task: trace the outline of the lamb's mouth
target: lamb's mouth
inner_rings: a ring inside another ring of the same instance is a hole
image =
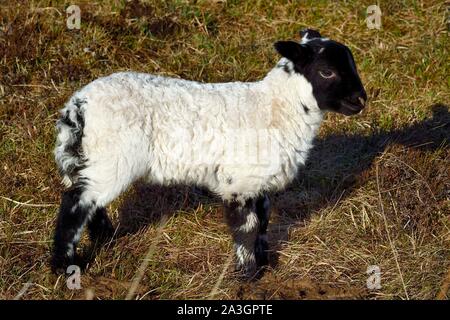
[[[345,100],[341,100],[340,102],[341,108],[340,106],[339,111],[345,115],[352,115],[360,113],[363,109],[364,107],[364,105],[360,104],[351,103]]]

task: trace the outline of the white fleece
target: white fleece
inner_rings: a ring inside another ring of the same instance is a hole
[[[77,123],[76,114],[81,112],[84,119],[84,134],[81,142],[84,164],[77,176],[65,177],[64,181],[86,178],[87,186],[82,196],[85,201],[95,201],[98,206],[104,206],[114,199],[136,179],[143,178],[152,183],[168,185],[173,183],[194,184],[206,187],[225,199],[254,197],[266,191],[283,189],[296,176],[298,167],[304,164],[323,116],[312,93],[312,86],[303,76],[292,71],[292,63],[283,57],[262,81],[221,83],[208,84],[147,74],[128,72],[118,73],[95,80],[74,94],[61,112],[65,114],[69,110],[71,120]],[[60,169],[64,173],[69,165],[77,165],[80,160],[72,158],[65,150],[65,146],[72,139],[69,126],[60,125],[55,156]],[[74,105],[76,100],[85,102],[80,106]]]

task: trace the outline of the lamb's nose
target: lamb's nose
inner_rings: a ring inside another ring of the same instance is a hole
[[[367,100],[367,96],[364,90],[359,90],[353,92],[349,100],[349,102],[359,106],[360,108],[364,108]]]

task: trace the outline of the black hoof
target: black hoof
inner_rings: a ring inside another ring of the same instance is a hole
[[[69,257],[65,255],[53,255],[51,259],[51,271],[55,274],[66,274],[66,271],[69,266],[74,264],[74,257]]]
[[[247,265],[243,266],[244,265],[237,264],[235,268],[235,273],[238,279],[242,281],[253,281],[258,279],[258,275],[259,271],[256,265],[254,264]]]

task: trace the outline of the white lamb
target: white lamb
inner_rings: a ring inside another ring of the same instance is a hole
[[[240,82],[206,84],[197,82],[132,72],[118,73],[94,81],[75,93],[61,111],[61,118],[57,124],[58,133],[55,155],[59,169],[68,188],[63,195],[55,233],[52,266],[54,271],[60,271],[73,263],[79,238],[86,223],[93,241],[109,239],[114,231],[104,208],[139,178],[143,178],[150,183],[167,185],[180,183],[200,185],[207,188],[223,199],[227,220],[234,239],[238,267],[246,277],[253,277],[260,268],[268,263],[266,231],[269,219],[269,202],[267,192],[281,190],[294,179],[299,167],[304,164],[326,109],[348,115],[360,112],[364,106],[366,94],[357,72],[351,51],[342,44],[322,37],[317,31],[308,29],[301,32],[302,42],[280,41],[274,45],[283,58],[261,81],[244,83]]]

